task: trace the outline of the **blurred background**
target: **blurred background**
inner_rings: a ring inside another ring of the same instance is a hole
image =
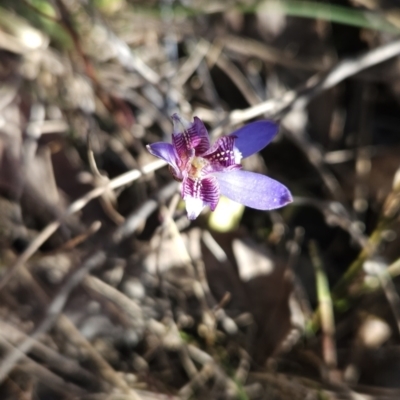
[[[278,399],[400,399],[400,300],[399,296],[400,252],[400,3],[395,0],[280,1],[230,0],[0,0],[0,398],[20,400]],[[280,133],[267,148],[243,161],[244,169],[269,175],[289,187],[295,199],[291,205],[270,213],[249,209],[223,198],[214,213],[205,210],[196,221],[189,221],[175,181],[166,167],[146,151],[146,144],[171,140],[171,115],[176,112],[190,120],[196,115],[205,122],[213,140],[253,120],[270,119],[280,123]]]

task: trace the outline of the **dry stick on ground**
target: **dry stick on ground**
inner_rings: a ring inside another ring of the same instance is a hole
[[[53,253],[57,253],[71,250],[79,245],[85,241],[91,236],[95,234],[101,227],[102,225],[100,221],[94,221],[89,227],[86,231],[70,239],[66,242],[64,243],[58,248],[53,251]],[[51,255],[51,252],[46,253]]]
[[[64,381],[63,379],[42,365],[28,357],[23,353],[19,352],[18,349],[13,346],[4,338],[0,338],[0,347],[1,347],[7,350],[9,354],[13,352],[19,353],[19,363],[18,368],[24,372],[36,378],[47,386],[61,393],[72,393],[76,395],[83,395],[87,393],[87,391],[76,385],[72,383]]]
[[[325,219],[329,225],[337,226],[346,231],[357,244],[362,248],[366,247],[368,243],[368,237],[364,235],[358,226],[354,224],[354,222],[347,211],[341,203],[336,201],[324,201],[312,198],[294,196],[293,200],[296,205],[309,205],[316,208],[324,215]]]
[[[45,364],[47,368],[49,368],[64,376],[70,377],[72,379],[76,378],[77,376],[84,381],[87,386],[90,385],[92,387],[101,386],[100,379],[90,372],[80,366],[78,362],[59,353],[50,347],[39,341],[35,340],[30,352],[35,358]],[[16,348],[20,342],[27,339],[28,335],[21,331],[17,328],[3,321],[0,321],[0,328],[1,336],[10,342]]]
[[[159,267],[159,261],[160,253],[158,250],[156,260],[156,268],[160,287],[168,306],[167,315],[164,319],[165,323],[169,324],[169,334],[177,333],[173,341],[175,345],[178,343],[178,348],[176,348],[182,365],[187,375],[191,378],[198,373],[197,368],[189,356],[187,346],[178,333],[179,331],[178,327],[173,317],[172,307],[164,290],[165,282]],[[168,208],[164,207],[161,208],[161,214],[163,218],[163,222],[160,228],[159,237],[159,244],[158,248],[161,249],[162,242],[168,229],[172,227],[176,227],[175,223],[172,217],[176,210],[179,200],[179,194],[177,193],[172,199]],[[178,232],[182,256],[182,258],[186,260],[186,264],[190,264],[190,258],[188,255],[178,229],[175,230]],[[194,275],[193,274],[189,267],[188,274],[190,276]],[[173,235],[177,235],[175,231],[172,229]]]
[[[87,273],[105,261],[105,255],[102,251],[88,258],[84,264],[79,269],[73,273],[61,288],[57,294],[53,299],[47,308],[44,318],[42,320],[30,335],[16,348],[5,356],[0,365],[0,382],[2,382],[15,365],[31,348],[35,343],[36,338],[40,335],[48,331],[52,327],[63,308],[72,290],[77,286]]]
[[[196,45],[188,59],[184,63],[177,72],[173,79],[171,84],[180,89],[185,84],[190,77],[196,70],[204,58],[208,53],[210,49],[210,43],[202,39],[196,44]]]
[[[160,213],[162,218],[162,222],[153,238],[155,238],[158,242],[154,249],[155,253],[155,270],[158,281],[158,286],[160,289],[162,295],[166,301],[166,304],[168,308],[168,317],[172,317],[172,310],[171,303],[168,299],[167,291],[165,289],[166,283],[162,272],[160,266],[160,261],[162,245],[166,235],[167,229],[174,214],[178,205],[179,199],[179,194],[175,194],[170,203],[168,209],[164,206],[160,209]],[[188,262],[184,254],[180,257]]]
[[[375,254],[383,239],[383,231],[387,229],[399,213],[400,211],[400,187],[395,187],[391,193],[387,197],[384,205],[382,214],[376,228],[371,234],[366,244],[362,249],[358,256],[351,264],[332,290],[332,297],[336,303],[339,300],[344,300],[349,286],[359,274],[366,260],[370,259]],[[310,328],[315,331],[320,327],[320,310],[318,307],[313,316]]]
[[[358,274],[361,270],[364,263],[367,259],[374,255],[383,239],[383,231],[387,229],[396,218],[400,211],[400,187],[395,187],[391,193],[387,197],[383,207],[383,212],[377,225],[377,226],[370,236],[367,244],[360,253],[356,260],[352,263],[345,273],[333,289],[333,296],[336,300],[345,294],[348,286]]]
[[[203,366],[201,370],[190,380],[190,382],[183,386],[179,391],[179,398],[184,400],[192,398],[196,389],[206,386],[207,381],[211,379],[214,373],[213,368],[213,364],[210,362]]]
[[[210,104],[213,109],[218,113],[216,114],[223,113],[224,110],[222,105],[221,100],[215,86],[211,76],[209,67],[205,60],[202,60],[197,69],[198,74],[203,83],[203,88],[205,97]]]
[[[15,273],[39,248],[58,228],[65,218],[79,211],[84,207],[92,200],[104,194],[106,191],[115,189],[131,183],[144,175],[154,171],[166,165],[165,161],[161,160],[158,160],[143,167],[141,171],[137,170],[129,171],[113,179],[105,186],[95,188],[71,204],[60,218],[46,226],[41,232],[30,244],[20,256],[14,265],[10,267],[0,280],[0,290],[6,285]]]
[[[191,378],[191,380],[179,390],[179,398],[186,399],[192,398],[196,389],[204,386],[210,378],[220,379],[224,382],[225,388],[230,395],[230,397],[238,392],[236,384],[232,381],[216,363],[212,356],[192,345],[188,345],[187,347],[189,355],[193,360],[202,365],[202,369],[197,374]]]
[[[289,299],[290,317],[292,327],[284,340],[282,341],[274,352],[273,356],[275,357],[289,352],[301,337],[304,331],[307,319],[308,321],[312,315],[312,308],[305,289],[302,283],[295,272],[294,268],[301,254],[301,248],[304,238],[304,228],[297,226],[294,231],[294,236],[292,240],[287,243],[289,255],[287,263],[287,276],[293,287],[292,297]]]
[[[268,63],[282,65],[288,68],[298,69],[302,70],[323,71],[327,69],[328,65],[324,65],[324,60],[311,59],[309,60],[299,60],[298,57],[288,57],[286,52],[267,45],[266,44],[253,39],[246,38],[233,35],[227,35],[218,40],[218,44],[231,51],[249,57],[256,57]]]
[[[171,132],[171,122],[167,115],[160,111],[160,110],[152,101],[148,100],[145,96],[140,94],[137,90],[134,90],[130,88],[113,87],[110,91],[114,96],[119,97],[125,100],[133,105],[139,109],[146,110],[147,114],[151,115],[152,119],[156,121],[164,133]]]
[[[208,304],[204,288],[201,283],[201,280],[198,276],[194,264],[179,230],[175,222],[172,217],[173,213],[172,210],[177,204],[172,204],[169,210],[166,209],[162,210],[164,221],[163,220],[162,230],[160,234],[160,241],[159,248],[161,248],[161,244],[164,239],[167,232],[171,235],[176,245],[177,251],[178,251],[186,269],[188,277],[190,277],[192,281],[192,289],[200,304],[202,312],[202,323],[200,324],[199,331],[200,335],[204,335],[205,339],[213,341],[215,340],[215,318]],[[164,283],[161,272],[157,272],[162,286]],[[183,352],[182,355],[184,358],[187,352]]]
[[[93,365],[95,365],[98,372],[102,379],[101,383],[104,385],[106,384],[119,389],[123,392],[130,392],[130,388],[126,383],[112,368],[94,348],[69,319],[65,315],[61,314],[55,323],[54,328],[59,334],[63,335],[65,341],[71,343],[76,349],[83,349],[87,357]],[[18,277],[33,289],[38,299],[43,305],[44,309],[49,302],[48,297],[32,276],[29,270],[22,266],[22,268],[17,271]]]
[[[27,393],[27,389],[23,391],[13,379],[9,378],[5,381],[5,386],[8,385],[11,389],[12,392],[18,396],[14,399],[17,400],[30,400],[32,399],[32,395]]]
[[[195,245],[191,245],[190,254],[196,268],[197,276],[200,283],[203,289],[204,294],[213,308],[212,311],[217,321],[219,321],[226,333],[233,335],[238,332],[238,328],[233,319],[228,316],[223,308],[230,299],[230,293],[225,293],[224,298],[216,300],[213,295],[209,286],[201,249],[201,240],[213,252],[215,257],[215,250],[220,256],[215,258],[219,261],[224,261],[228,258],[223,250],[208,231],[193,230],[190,232],[191,240]]]
[[[400,332],[400,299],[388,270],[384,264],[374,261],[365,264],[371,264],[369,265],[365,265],[365,270],[370,269],[367,272],[378,279],[381,287],[392,311],[394,318],[396,319],[398,331]]]
[[[346,198],[338,180],[336,177],[324,163],[324,156],[322,150],[309,139],[302,129],[298,131],[293,131],[289,129],[285,131],[285,132],[289,139],[301,150],[315,170],[320,176],[331,197],[342,205],[346,203]]]
[[[130,392],[131,399],[137,399],[137,396],[131,391],[127,385],[92,347],[81,335],[77,328],[62,314],[56,323],[56,328],[60,330],[69,340],[73,340],[77,347],[81,347],[85,349],[94,363],[99,369],[103,378],[108,382],[121,390]],[[108,297],[117,302],[132,317],[138,317],[137,310],[137,305],[132,302],[127,303],[127,298],[119,292],[118,297],[114,288],[111,294],[110,287],[92,276],[88,275],[83,281],[93,289],[101,287],[103,292],[108,294]],[[138,212],[134,213],[132,217],[128,217],[123,225],[119,228],[114,236],[114,244],[118,242],[132,233],[143,220],[147,219],[148,215],[155,210],[158,205],[158,201],[153,200],[146,202],[152,207],[146,207],[146,214],[140,213],[140,219],[137,218]],[[157,200],[163,201],[173,195],[176,190],[177,182],[172,182],[159,192]],[[34,339],[37,335],[31,336],[24,341],[23,345],[28,346],[25,351],[29,351],[29,343],[34,344]],[[41,288],[36,285],[40,299],[46,303],[46,295],[42,292]],[[35,282],[30,275],[29,271],[22,266],[21,272],[25,272],[26,278],[30,279],[33,283]],[[99,257],[103,253],[99,252],[93,255],[93,257]],[[2,369],[0,365],[0,379]]]
[[[348,399],[355,400],[378,399],[378,397],[365,396],[361,394],[357,393],[350,389],[341,385],[332,384],[290,374],[265,372],[256,373],[250,373],[250,377],[259,382],[263,382],[265,386],[267,386],[269,390],[277,391],[280,398],[293,400],[316,399],[322,399],[339,400]],[[391,390],[384,388],[380,394],[387,393],[395,393],[399,390]],[[398,397],[393,397],[394,399]]]
[[[369,186],[369,182],[371,170],[371,161],[370,152],[364,149],[372,140],[371,128],[372,122],[371,116],[372,106],[372,92],[370,84],[366,84],[359,92],[358,97],[361,101],[357,101],[356,105],[358,117],[358,128],[355,133],[356,147],[357,149],[355,163],[355,183],[353,195],[353,208],[358,217],[361,222],[365,222],[366,218],[366,213],[368,208]]]
[[[130,46],[113,31],[108,24],[103,22],[99,13],[97,13],[93,7],[83,5],[89,16],[96,25],[100,25],[106,34],[105,39],[107,44],[115,53],[116,58],[126,71],[131,72],[135,72],[140,76],[156,90],[159,95],[164,96],[171,99],[175,102],[179,103],[180,107],[190,113],[191,107],[181,90],[178,90],[178,86],[172,87],[162,80],[163,77],[145,63],[137,52],[132,50]],[[134,104],[140,103],[142,104],[147,100],[141,96],[137,96],[137,92],[127,90],[126,93],[126,99]],[[153,112],[158,112],[163,120],[163,115],[157,107],[153,107],[153,102],[150,101],[149,104]],[[161,126],[165,132],[169,132],[169,128],[165,129],[165,124]],[[148,108],[139,106],[140,109],[146,109]]]
[[[129,393],[131,400],[138,400],[138,398],[121,376],[117,374],[107,362],[93,347],[68,318],[61,314],[54,324],[54,329],[63,335],[65,341],[72,343],[75,348],[84,350],[86,356],[96,368],[104,382],[111,386],[111,388],[116,388],[125,393]],[[19,276],[32,286],[38,298],[44,305],[48,304],[48,300],[47,296],[33,278],[28,270],[23,267],[19,270]]]
[[[162,210],[164,219],[163,226],[163,230],[160,234],[160,239],[163,239],[163,234],[168,228],[179,244],[180,251],[182,252],[182,258],[186,260],[186,265],[188,270],[188,274],[194,279],[196,275],[192,263],[190,256],[187,252],[185,244],[182,239],[179,231],[172,217],[174,211],[177,205],[178,198],[173,199],[169,208]],[[175,344],[179,342],[177,350],[182,364],[188,376],[192,378],[198,375],[197,369],[189,356],[189,351],[186,343],[183,342],[181,338],[177,335]],[[209,312],[209,308],[205,299],[205,295],[201,286],[195,284],[198,282],[194,280],[195,286],[194,291],[197,295],[203,307],[204,312]],[[114,290],[113,297],[117,304],[123,305],[121,302],[124,295],[115,293],[116,290],[108,288],[104,293],[108,293],[107,298],[111,295],[113,290]],[[178,332],[178,328],[174,320],[170,316],[168,319],[170,326],[170,331]],[[120,232],[114,236],[120,240],[130,234],[125,228],[124,233]],[[126,222],[132,227],[128,218]],[[101,283],[104,289],[104,283]],[[176,181],[172,183],[176,185]],[[132,224],[137,226],[137,223]],[[146,207],[147,210],[150,207]]]
[[[216,331],[216,316],[210,308],[207,300],[210,299],[210,294],[207,281],[206,283],[205,272],[192,258],[188,250],[177,226],[170,213],[164,213],[165,221],[165,226],[177,244],[181,253],[181,258],[185,261],[185,265],[188,274],[193,280],[193,291],[200,304],[202,312],[202,322],[198,329],[200,335],[204,337],[207,342],[211,343],[215,341]],[[231,325],[235,325],[233,321],[231,321]]]
[[[255,106],[261,102],[261,99],[248,82],[248,81],[237,66],[232,62],[221,51],[218,57],[215,61],[216,65],[228,76],[242,94],[246,100],[251,106]],[[213,55],[210,52],[206,60],[209,62],[213,59]]]
[[[234,375],[235,381],[236,381],[243,385],[246,383],[251,366],[251,358],[249,354],[243,349],[239,349],[238,354],[240,358],[239,364],[236,370]]]
[[[153,392],[142,390],[137,389],[136,391],[139,396],[141,400],[183,400],[177,397],[170,394],[165,394]],[[80,397],[72,400],[133,400],[129,395],[121,394],[92,394],[90,395]]]
[[[189,110],[192,109],[182,93],[174,87],[171,87],[162,82],[162,77],[153,69],[146,64],[140,57],[137,52],[133,51],[127,43],[115,34],[108,24],[104,24],[98,12],[97,14],[92,7],[83,5],[89,15],[94,23],[101,26],[106,33],[107,45],[115,51],[117,59],[127,72],[135,72],[143,78],[144,80],[153,85],[153,89],[157,90],[158,94],[169,97],[180,104],[182,108]],[[139,103],[143,104],[146,99],[143,97],[138,97],[136,92],[127,91],[127,100],[130,101],[134,104]],[[150,106],[157,112],[159,112],[158,107],[153,107],[153,103],[149,102]],[[169,131],[162,124],[164,132]],[[139,107],[140,108],[147,109],[147,107]],[[161,120],[163,119],[161,112]]]
[[[228,120],[229,124],[234,124],[241,123],[253,118],[266,114],[275,118],[293,108],[303,108],[317,95],[335,86],[346,79],[366,69],[381,63],[399,55],[400,53],[400,39],[373,49],[357,57],[345,59],[339,62],[326,74],[322,76],[319,74],[309,79],[305,86],[297,90],[289,91],[279,99],[271,99],[257,105],[244,110],[235,110],[230,113]]]
[[[120,225],[124,222],[124,218],[115,208],[117,198],[113,190],[111,189],[104,193],[99,199],[101,204],[104,211],[107,215],[116,225]],[[108,177],[101,174],[97,166],[92,148],[91,141],[92,130],[90,128],[87,135],[87,153],[89,164],[93,177],[93,186],[97,187],[101,187],[106,185],[111,181]]]
[[[393,278],[400,275],[400,258],[398,259],[390,265],[388,266],[387,271],[387,272],[391,278]]]
[[[144,323],[143,314],[141,309],[139,305],[124,294],[118,290],[99,279],[93,276],[87,275],[83,280],[83,287],[88,289],[105,298],[113,303],[119,307],[129,318],[130,323],[139,329],[144,330]]]
[[[160,83],[161,79],[157,72],[152,69],[131,49],[127,43],[120,38],[112,31],[108,25],[102,22],[98,15],[92,15],[88,13],[94,22],[100,25],[106,33],[107,44],[113,49],[120,64],[129,72],[136,72],[148,82],[155,86],[156,86]]]
[[[137,400],[137,396],[133,394],[127,383],[125,381],[108,363],[95,349],[68,318],[63,315],[61,315],[56,324],[55,328],[65,336],[65,340],[73,343],[76,348],[84,349],[85,353],[93,364],[95,365],[101,376],[104,381],[109,384],[125,393],[131,393],[131,400]]]
[[[171,181],[170,183],[165,186],[152,198],[148,200],[141,206],[127,217],[126,218],[124,224],[119,227],[118,228],[113,235],[112,240],[113,244],[117,244],[130,236],[141,226],[142,226],[151,213],[152,213],[156,210],[160,203],[165,203],[177,190],[179,184],[175,181]]]

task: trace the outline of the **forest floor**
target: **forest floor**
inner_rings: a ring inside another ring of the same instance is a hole
[[[400,8],[391,0],[312,1],[134,0],[1,0],[0,5],[0,400],[75,400],[240,399],[245,400],[400,399],[400,220]],[[177,183],[164,163],[147,152],[146,145],[161,141],[171,142],[174,112],[191,121],[196,115],[205,123],[212,141],[252,121],[268,119],[279,123],[279,133],[270,145],[242,162],[244,169],[268,175],[290,188],[294,202],[274,211],[258,211],[222,198],[213,213],[207,207],[195,221],[188,220]]]

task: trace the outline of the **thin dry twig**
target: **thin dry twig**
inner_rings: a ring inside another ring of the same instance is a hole
[[[59,248],[58,248],[52,252],[61,252],[70,250],[74,248],[85,241],[91,236],[95,234],[100,229],[102,225],[100,221],[94,221],[85,232],[82,233],[77,236],[72,238],[65,243]]]
[[[20,256],[14,265],[10,267],[0,280],[0,289],[1,291],[19,268],[28,261],[28,260],[38,249],[58,228],[65,218],[79,211],[91,201],[108,191],[124,186],[138,179],[143,175],[150,173],[166,165],[165,161],[161,160],[158,160],[143,167],[141,171],[137,170],[133,170],[123,174],[113,179],[105,186],[95,188],[71,204],[59,219],[46,226],[42,231],[30,244]]]
[[[310,205],[319,209],[324,216],[328,224],[333,226],[337,226],[346,231],[359,246],[361,249],[368,247],[368,237],[362,233],[355,221],[351,216],[343,205],[343,204],[337,201],[323,201],[313,198],[308,198],[295,196],[293,200],[294,204],[299,206],[304,205]]]
[[[321,93],[335,86],[346,79],[366,69],[386,61],[400,54],[400,40],[396,40],[373,49],[359,56],[351,58],[347,58],[339,62],[326,74],[322,76],[318,74],[309,79],[303,87],[297,90],[287,92],[279,99],[271,99],[257,105],[244,110],[235,110],[230,113],[228,120],[230,125],[237,124],[259,116],[265,114],[272,118],[276,118],[292,109],[302,109],[315,97]]]
[[[284,66],[290,68],[303,70],[324,71],[329,67],[319,60],[299,60],[298,57],[288,57],[286,53],[264,43],[248,38],[232,35],[228,35],[218,39],[218,44],[229,50],[246,56],[255,57],[267,62]]]
[[[182,87],[190,77],[196,70],[201,62],[210,50],[210,43],[202,39],[196,44],[190,56],[180,68],[177,72],[171,83],[178,88]]]
[[[144,325],[143,314],[141,309],[137,303],[133,301],[128,297],[118,290],[99,279],[91,275],[87,275],[82,282],[84,287],[93,291],[117,305],[129,318],[130,323],[135,326],[136,330],[144,330]]]
[[[173,181],[168,184],[159,190],[159,192],[152,198],[146,201],[145,203],[126,218],[124,224],[119,227],[113,235],[112,240],[114,244],[120,243],[123,239],[127,238],[135,232],[139,227],[143,225],[147,218],[156,210],[160,203],[165,203],[176,191],[178,187],[178,182]]]
[[[76,395],[83,395],[87,393],[85,390],[69,382],[66,382],[61,378],[50,370],[31,359],[12,345],[4,338],[0,338],[0,346],[6,349],[9,354],[14,353],[19,353],[19,363],[18,368],[31,375],[35,377],[40,381],[46,383],[46,385],[62,393],[68,392],[69,393],[73,393]]]
[[[190,398],[197,387],[202,387],[212,376],[220,380],[225,388],[226,394],[228,397],[237,395],[237,386],[233,380],[227,376],[211,356],[200,349],[192,345],[188,345],[188,351],[191,358],[195,361],[203,366],[199,373],[193,377],[189,383],[182,387],[179,393],[182,398]]]
[[[100,201],[104,211],[110,218],[112,220],[118,225],[122,224],[124,222],[124,218],[115,208],[117,200],[115,193],[111,189],[100,196]],[[96,187],[102,187],[107,185],[111,181],[108,177],[101,174],[97,166],[92,148],[91,141],[91,136],[92,132],[89,130],[87,138],[87,152],[89,164],[91,171],[93,175],[93,185]]]
[[[86,260],[86,261],[77,271],[72,274],[53,299],[47,308],[45,315],[42,321],[29,336],[4,358],[0,366],[0,382],[3,381],[8,374],[24,354],[26,354],[35,343],[35,339],[40,335],[46,332],[51,328],[64,306],[72,289],[77,286],[86,274],[100,264],[105,261],[105,255],[103,252],[99,252]]]
[[[65,340],[78,349],[82,349],[90,361],[95,367],[102,379],[113,388],[114,387],[119,389],[124,393],[130,393],[131,391],[129,387],[123,378],[115,372],[113,368],[108,363],[94,348],[84,336],[80,332],[76,327],[65,315],[61,314],[58,319],[56,319],[54,327],[56,331],[62,334]],[[43,305],[43,307],[47,307],[49,300],[47,295],[37,283],[31,275],[29,270],[22,266],[22,268],[17,272],[19,277],[24,280],[27,284],[33,288],[37,297]],[[132,397],[134,394],[130,397],[134,400],[138,397]],[[32,340],[29,336],[27,340]]]
[[[394,317],[397,323],[397,328],[400,333],[400,298],[398,294],[395,286],[392,279],[389,268],[384,264],[374,260],[370,260],[372,261],[367,261],[364,265],[364,270],[369,274],[376,277],[379,281],[380,285],[392,311]],[[391,266],[391,270],[393,270],[393,266]]]
[[[58,373],[67,376],[75,377],[78,376],[86,382],[94,387],[97,386],[102,387],[102,382],[96,376],[80,366],[76,361],[61,354],[37,340],[35,340],[30,351],[35,358],[40,360],[49,368],[54,369]],[[17,347],[20,342],[29,339],[27,335],[15,327],[3,321],[0,321],[0,329],[1,335],[15,347]]]
[[[260,103],[261,99],[251,86],[246,78],[240,70],[234,63],[230,61],[228,57],[221,52],[215,62],[218,67],[229,77],[236,86],[250,105],[254,106]],[[211,53],[207,58],[207,60],[211,60],[213,56]]]

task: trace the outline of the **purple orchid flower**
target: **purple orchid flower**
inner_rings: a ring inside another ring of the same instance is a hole
[[[192,123],[187,122],[175,113],[172,117],[174,125],[174,131],[172,137],[172,144],[161,142],[152,144],[147,146],[148,151],[153,155],[166,161],[169,165],[170,170],[175,179],[182,182],[181,195],[186,203],[188,218],[192,220],[196,218],[207,204],[213,212],[218,204],[220,195],[224,195],[230,199],[249,207],[261,210],[269,210],[281,207],[291,202],[292,198],[290,191],[282,184],[266,176],[256,173],[241,170],[241,160],[261,150],[270,143],[278,131],[278,126],[270,121],[258,121],[247,125],[227,136],[220,137],[213,145],[210,144],[207,129],[199,118],[195,117]]]

